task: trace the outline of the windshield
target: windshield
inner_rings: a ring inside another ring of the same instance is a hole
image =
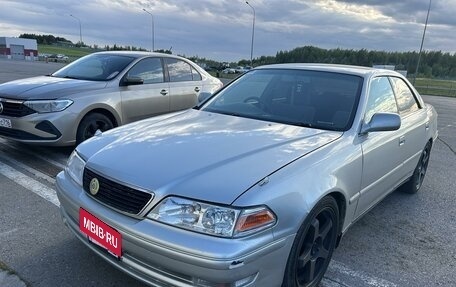
[[[92,54],[79,59],[54,73],[50,76],[56,77],[78,79],[96,81],[105,81],[113,79],[135,59],[134,57],[120,55],[106,54]]]
[[[262,120],[322,129],[340,131],[348,130],[352,124],[362,87],[363,78],[358,76],[329,72],[289,69],[266,69],[262,70],[255,70],[246,74],[228,86],[200,109],[206,111]]]

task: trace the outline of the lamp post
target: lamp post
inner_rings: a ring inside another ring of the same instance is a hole
[[[250,64],[253,69],[253,52],[254,40],[255,22],[255,10],[253,6],[247,1],[246,0],[246,4],[251,7],[251,8],[253,12],[253,17],[252,32],[251,47]]]
[[[70,15],[70,16],[76,19],[79,23],[80,40],[80,42],[81,47],[83,43],[82,38],[82,33],[81,22],[79,18],[71,14]]]
[[[432,0],[430,0],[429,3],[426,19],[423,33],[422,38],[419,54],[417,64],[415,73],[413,81],[413,85],[415,85],[417,75],[419,68],[421,57],[423,45],[425,37],[426,30],[428,22],[428,20],[430,12],[431,4]]]
[[[152,22],[151,28],[152,30],[152,52],[155,51],[154,46],[154,37],[155,39],[154,34],[154,18],[153,14],[148,11],[144,8],[143,7],[143,11],[147,13],[151,16]]]

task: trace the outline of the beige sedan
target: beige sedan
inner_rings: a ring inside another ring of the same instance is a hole
[[[190,108],[196,105],[201,92],[212,93],[222,87],[222,83],[194,63],[184,58],[167,54],[140,52],[99,52],[84,57],[68,65],[48,76],[42,76],[8,82],[0,85],[0,136],[23,142],[50,145],[72,145],[77,144],[93,136],[97,130],[104,131],[127,123],[157,115]]]

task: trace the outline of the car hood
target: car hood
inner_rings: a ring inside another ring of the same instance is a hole
[[[48,76],[39,76],[30,78],[17,80],[5,83],[0,85],[0,97],[4,97],[12,99],[26,100],[37,99],[55,99],[75,93],[91,90],[101,89],[107,86],[107,82],[99,82],[82,80],[61,78]]]
[[[105,133],[82,144],[77,148],[82,157],[88,160],[86,166],[91,170],[128,185],[151,191],[160,199],[168,195],[175,195],[225,204],[230,204],[239,196],[262,179],[296,159],[340,137],[343,132],[333,132],[287,125],[193,110],[189,110],[185,112],[141,121]]]

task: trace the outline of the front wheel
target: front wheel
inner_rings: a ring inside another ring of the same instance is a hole
[[[330,261],[336,244],[339,224],[339,209],[336,201],[332,196],[327,196],[320,201],[311,211],[298,231],[289,256],[282,287],[308,287],[317,286],[322,279],[326,271]]]
[[[104,131],[114,128],[112,121],[105,115],[100,113],[91,113],[86,115],[81,122],[78,127],[76,139],[76,145],[88,139],[89,138],[94,136],[97,130]]]
[[[413,194],[417,192],[421,187],[426,173],[429,161],[432,143],[428,142],[423,150],[418,163],[411,178],[405,183],[403,185],[401,188],[402,192]]]

